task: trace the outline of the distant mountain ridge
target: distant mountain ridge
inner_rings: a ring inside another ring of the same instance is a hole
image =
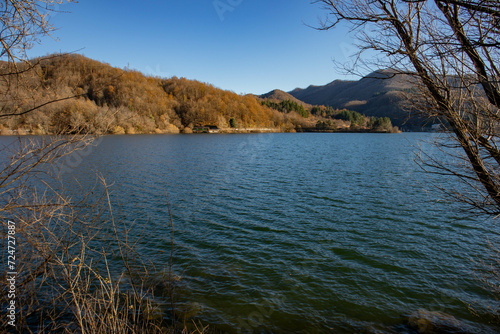
[[[356,81],[336,80],[323,86],[316,86],[312,85],[304,89],[298,88],[288,92],[291,96],[308,104],[330,106],[337,109],[347,109],[359,112],[367,116],[386,117],[390,117],[394,125],[402,127],[421,127],[425,121],[421,118],[410,116],[404,108],[403,92],[415,89],[415,79],[409,75],[399,74],[395,75],[395,71],[389,69],[376,71]]]

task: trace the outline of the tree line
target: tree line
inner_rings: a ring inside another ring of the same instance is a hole
[[[316,120],[314,127],[314,131],[332,131],[348,129],[352,131],[360,130],[374,132],[399,132],[398,128],[393,126],[389,117],[368,117],[358,112],[345,109],[335,109],[330,106],[314,106],[307,110],[303,105],[291,100],[275,101],[267,99],[260,102],[264,105],[284,113],[295,112],[303,118],[310,118]],[[304,127],[311,129],[311,125]],[[302,126],[298,129],[305,130]]]
[[[310,111],[305,108],[304,107],[304,106],[294,101],[288,100],[288,99],[278,102],[272,101],[268,99],[267,99],[260,102],[264,105],[276,110],[286,113],[292,112],[292,111],[296,112],[301,116],[307,119],[310,115]]]

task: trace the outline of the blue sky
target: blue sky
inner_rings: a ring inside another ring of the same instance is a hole
[[[312,29],[306,25],[317,25],[325,13],[322,9],[306,0],[177,0],[110,1],[80,0],[80,3],[59,5],[59,10],[63,12],[52,16],[51,21],[58,29],[51,38],[45,38],[29,52],[29,56],[41,56],[49,53],[78,51],[88,57],[122,68],[128,66],[144,73],[164,77],[178,76],[210,83],[220,88],[236,92],[261,94],[276,88],[288,91],[298,87],[304,88],[311,84],[321,85],[343,77],[332,61],[346,61],[351,48],[351,38],[345,29],[324,32]]]

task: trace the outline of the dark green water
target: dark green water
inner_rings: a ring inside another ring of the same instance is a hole
[[[497,222],[466,216],[434,194],[429,179],[413,161],[418,145],[432,151],[421,139],[429,140],[434,134],[255,134],[242,135],[108,136],[65,177],[77,178],[84,184],[95,180],[95,171],[100,171],[112,185],[113,196],[119,203],[120,211],[136,221],[136,233],[143,235],[139,249],[161,269],[168,267],[170,235],[163,189],[167,190],[173,211],[176,230],[175,271],[183,277],[179,284],[180,307],[213,326],[227,332],[290,333],[409,332],[403,317],[419,309],[445,312],[463,322],[471,332],[493,331],[485,318],[472,315],[468,305],[481,312],[489,307],[498,308],[498,304],[476,278],[474,262],[487,256],[490,251],[488,240],[496,242],[500,239]]]

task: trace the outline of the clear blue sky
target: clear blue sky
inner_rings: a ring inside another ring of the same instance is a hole
[[[345,29],[325,32],[312,29],[305,24],[317,25],[325,13],[322,9],[306,0],[176,0],[112,1],[80,0],[80,3],[59,5],[59,10],[64,12],[53,15],[50,20],[57,29],[52,38],[45,38],[29,52],[29,56],[40,56],[48,53],[77,51],[88,57],[122,68],[128,66],[144,73],[164,77],[178,76],[210,83],[220,88],[236,92],[261,94],[276,88],[288,91],[298,87],[304,88],[311,84],[321,85],[343,77],[334,66],[333,60],[345,61],[351,47],[351,38]]]

